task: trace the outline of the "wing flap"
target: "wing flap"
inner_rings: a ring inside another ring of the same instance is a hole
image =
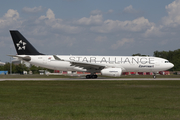
[[[88,70],[92,70],[92,69],[97,70],[101,70],[106,67],[104,65],[100,65],[91,63],[87,63],[83,62],[85,63],[81,62],[70,62],[71,64],[71,66],[80,67]]]

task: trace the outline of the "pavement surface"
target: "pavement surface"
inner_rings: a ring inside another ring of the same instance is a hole
[[[0,78],[0,81],[109,81],[114,80],[119,81],[130,80],[128,81],[133,80],[180,80],[180,78],[155,78],[157,79],[149,78],[101,78],[93,79],[77,78]]]

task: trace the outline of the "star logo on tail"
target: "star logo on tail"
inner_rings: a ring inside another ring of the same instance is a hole
[[[16,44],[18,48],[18,50],[25,50],[26,46],[25,47],[26,43],[21,40],[20,39],[19,43]]]

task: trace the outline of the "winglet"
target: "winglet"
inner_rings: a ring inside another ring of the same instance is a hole
[[[53,55],[53,56],[55,60],[63,61],[65,60],[61,59],[55,55]]]

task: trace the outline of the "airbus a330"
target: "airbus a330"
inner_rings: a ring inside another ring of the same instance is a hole
[[[46,55],[39,52],[34,48],[31,44],[19,31],[15,30],[10,30],[10,33],[14,43],[17,53],[17,55],[11,55],[12,57],[16,57],[19,59],[34,65],[50,69],[65,71],[76,71],[89,72],[90,74],[85,76],[87,77],[85,78],[95,78],[99,77],[95,74],[97,73],[101,73],[103,75],[108,76],[112,76],[117,77],[121,76],[123,72],[150,72],[157,73],[158,71],[162,71],[167,70],[173,67],[174,65],[167,60],[162,58],[157,57],[139,56],[97,56],[75,55]]]

